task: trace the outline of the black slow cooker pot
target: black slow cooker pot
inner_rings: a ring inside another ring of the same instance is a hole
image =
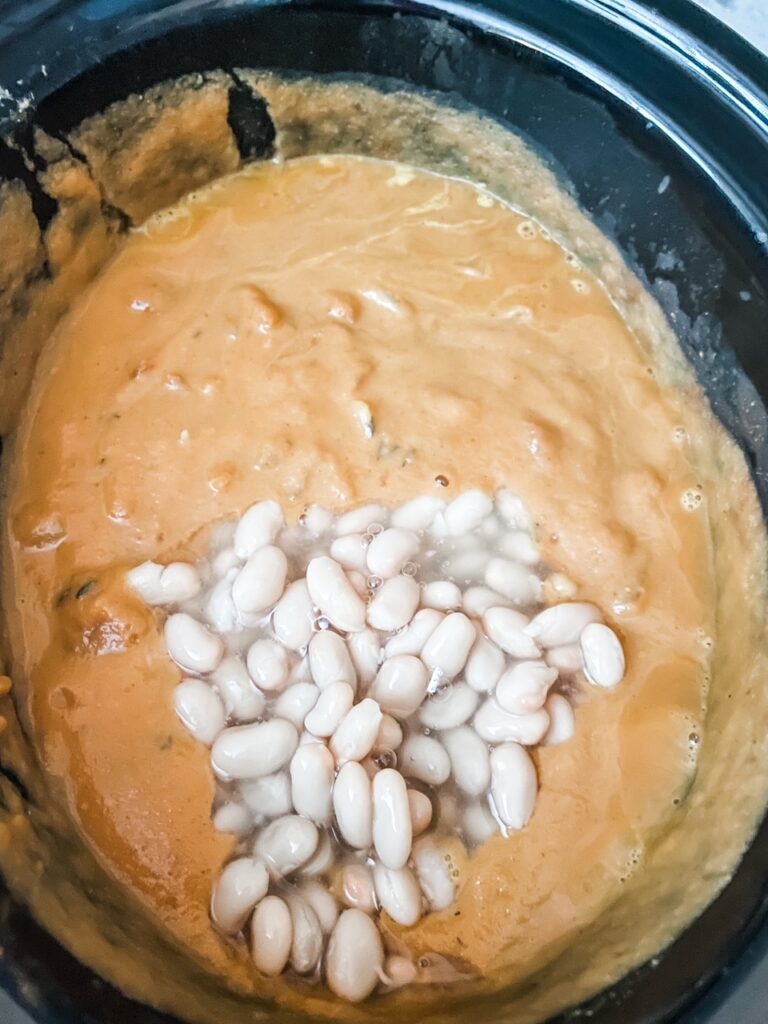
[[[521,133],[547,160],[600,227],[617,242],[627,260],[665,309],[718,416],[744,449],[764,506],[768,510],[768,357],[768,63],[748,45],[684,0],[645,5],[631,0],[491,0],[481,5],[448,0],[283,0],[84,0],[60,2],[0,2],[0,137],[11,133],[22,145],[36,124],[58,136],[113,101],[185,72],[248,66],[394,80],[482,110]],[[557,1019],[563,1022],[587,1018],[598,1024],[653,1024],[734,1019],[716,1008],[768,949],[768,819],[729,885],[703,915],[664,953],[608,991]],[[170,1019],[128,1000],[61,949],[4,891],[0,895],[0,984],[41,1024],[170,1024]],[[230,121],[244,157],[264,155],[271,140],[268,114],[245,101],[234,82],[230,95]],[[0,177],[33,181],[19,149],[0,141]],[[55,212],[50,198],[33,186],[35,213],[43,226]],[[764,1007],[753,1020],[768,1020]]]

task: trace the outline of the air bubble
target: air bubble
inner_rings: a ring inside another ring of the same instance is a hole
[[[402,569],[402,575],[412,577],[416,576],[419,569],[418,563],[410,562],[406,562]]]
[[[532,240],[536,238],[538,233],[536,226],[531,220],[525,220],[518,225],[516,230],[519,236],[526,240]]]
[[[369,525],[366,533],[374,537],[382,533],[384,528],[382,524],[375,522]]]
[[[375,575],[368,576],[366,581],[366,585],[369,590],[374,591],[381,587],[383,580],[381,576]]]
[[[695,511],[703,504],[703,496],[699,488],[690,488],[683,492],[681,502],[684,508],[688,511]]]

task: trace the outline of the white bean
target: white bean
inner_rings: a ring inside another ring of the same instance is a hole
[[[499,705],[506,711],[516,715],[525,715],[538,710],[544,706],[549,689],[558,678],[557,670],[548,666],[542,661],[523,661],[517,663],[503,674],[497,686],[495,696]]]
[[[546,651],[545,658],[546,663],[562,673],[575,673],[579,671],[583,668],[583,660],[580,646],[577,644],[569,644],[551,648]]]
[[[329,750],[321,743],[312,743],[299,746],[294,754],[290,764],[292,802],[296,812],[317,823],[329,823],[332,815],[331,798],[335,773],[335,765],[333,757]]]
[[[251,831],[254,823],[253,818],[247,807],[242,804],[234,802],[229,802],[222,805],[214,812],[212,821],[216,831],[226,834],[243,835]]]
[[[339,916],[337,901],[333,895],[324,884],[313,879],[307,879],[300,885],[299,892],[316,914],[323,934],[330,934]]]
[[[599,622],[601,617],[599,609],[595,605],[585,602],[565,602],[545,609],[534,617],[526,627],[525,632],[536,640],[543,649],[578,643],[584,628],[591,623]]]
[[[470,651],[475,641],[477,634],[474,624],[461,611],[447,615],[426,642],[422,651],[422,659],[431,672],[439,672],[444,679],[452,679],[463,669]]]
[[[465,683],[460,682],[453,685],[449,684],[443,690],[439,690],[432,694],[422,706],[419,717],[422,724],[428,728],[440,730],[451,729],[461,725],[469,719],[476,710],[479,699],[478,693]]]
[[[479,525],[481,521],[493,511],[493,504],[488,495],[477,489],[472,489],[464,492],[452,501],[445,510],[444,516],[449,535],[456,536],[470,532]]]
[[[259,824],[271,819],[283,816],[292,810],[290,778],[286,772],[281,772],[246,781],[240,783],[240,792],[244,801]]]
[[[516,604],[530,604],[538,600],[541,594],[541,581],[527,568],[507,559],[495,557],[488,562],[485,573],[485,582],[490,588],[495,590]]]
[[[313,683],[299,682],[290,686],[279,695],[273,710],[275,715],[291,723],[297,730],[302,728],[307,716],[314,707],[320,695],[320,691]]]
[[[580,645],[584,663],[584,672],[589,682],[601,687],[612,688],[621,682],[625,673],[625,659],[623,649],[620,641],[611,628],[600,623],[593,623],[586,626],[581,634]]]
[[[214,578],[226,576],[233,568],[239,567],[239,559],[233,547],[227,546],[218,552],[213,559],[211,565],[211,570]]]
[[[398,718],[406,718],[415,712],[423,701],[427,691],[427,672],[423,663],[416,657],[409,655],[398,655],[387,659],[381,667],[371,688],[371,695],[379,704],[382,709]]]
[[[454,580],[465,586],[479,579],[483,578],[486,565],[490,557],[489,551],[482,547],[476,547],[455,552],[448,560],[448,564],[441,567]]]
[[[313,536],[318,537],[329,532],[333,526],[335,517],[332,512],[325,508],[316,504],[312,504],[306,511],[304,515],[304,526]]]
[[[329,550],[330,556],[346,570],[354,570],[367,575],[367,552],[360,532],[339,537],[333,541]]]
[[[413,617],[420,601],[420,588],[413,578],[405,576],[397,576],[390,579],[385,580],[376,592],[368,607],[367,620],[372,627],[387,632],[392,632],[405,626]]]
[[[350,761],[340,767],[333,789],[333,806],[339,831],[345,842],[350,846],[357,849],[368,849],[372,842],[372,802],[371,783],[366,771],[358,762]]]
[[[383,524],[387,516],[387,510],[384,506],[377,504],[368,504],[346,513],[338,518],[336,524],[336,535],[341,536],[351,533],[364,533],[373,522]]]
[[[493,643],[483,636],[479,636],[471,649],[464,671],[464,677],[467,683],[478,693],[488,693],[494,689],[504,669],[505,659],[503,652]]]
[[[484,629],[490,640],[514,658],[523,659],[535,659],[539,657],[541,652],[535,640],[524,631],[529,621],[527,616],[513,609],[501,607],[491,607],[483,614],[483,623]]]
[[[307,877],[324,875],[329,871],[335,860],[335,854],[327,831],[323,830],[320,834],[316,850],[312,857],[301,866],[300,872],[302,876]]]
[[[313,636],[308,649],[309,663],[313,678],[319,689],[323,690],[335,683],[346,683],[354,692],[356,688],[357,678],[347,645],[341,636],[331,630],[322,630]]]
[[[313,735],[324,738],[330,737],[335,731],[354,703],[354,693],[351,687],[343,682],[333,683],[321,692],[316,704],[306,717],[304,725]]]
[[[488,840],[499,831],[498,825],[486,804],[478,802],[469,805],[464,809],[462,821],[463,832],[472,844],[480,845]]]
[[[569,600],[575,596],[577,592],[577,586],[569,577],[562,573],[553,573],[547,578],[547,583],[556,594],[563,600]]]
[[[409,802],[405,782],[401,774],[393,769],[383,769],[374,777],[372,788],[373,816],[373,841],[378,857],[385,866],[392,869],[402,868],[410,856],[412,840],[412,828]]]
[[[369,753],[373,746],[381,723],[382,713],[377,701],[367,698],[351,708],[332,736],[330,742],[330,747],[339,766],[348,761],[360,761]]]
[[[455,885],[443,856],[430,838],[422,837],[413,846],[413,860],[417,876],[422,890],[432,910],[437,911],[445,909],[455,901]]]
[[[411,500],[393,511],[391,521],[393,526],[416,531],[421,531],[430,526],[436,514],[445,508],[445,502],[441,499],[428,495],[424,495]]]
[[[292,942],[290,956],[290,965],[297,974],[304,975],[311,973],[318,964],[322,951],[323,933],[319,920],[312,906],[300,896],[292,895],[287,899],[292,925]]]
[[[432,803],[427,795],[418,790],[412,789],[408,789],[408,796],[412,827],[413,836],[417,836],[424,832],[431,824],[433,813]]]
[[[224,649],[221,639],[210,632],[202,623],[185,613],[174,613],[167,618],[164,630],[165,641],[170,657],[184,670],[199,674],[203,674],[213,671],[219,663],[223,655]]]
[[[387,957],[384,966],[384,983],[390,989],[401,988],[415,981],[418,973],[416,967],[410,959],[404,956],[395,955]]]
[[[126,579],[129,584],[147,604],[154,605],[175,604],[194,598],[201,589],[200,577],[196,569],[188,563],[176,562],[165,566],[147,561],[127,573]]]
[[[383,944],[377,927],[365,913],[355,909],[349,909],[342,913],[331,936],[326,957],[326,974],[328,985],[335,994],[355,1004],[367,998],[378,984],[384,959]]]
[[[284,517],[280,505],[274,501],[269,500],[259,502],[253,505],[243,514],[236,527],[234,537],[234,547],[239,558],[248,559],[258,549],[273,543],[284,524]]]
[[[252,957],[255,965],[260,972],[268,976],[276,976],[282,973],[289,959],[292,943],[292,920],[288,906],[284,900],[274,895],[265,897],[256,908],[252,920],[251,930],[252,934]]]
[[[288,681],[290,673],[290,665],[287,651],[281,644],[269,639],[259,639],[252,644],[248,651],[246,661],[248,671],[255,684],[263,691],[276,691],[282,689]]]
[[[265,701],[263,694],[255,687],[242,661],[235,657],[225,657],[211,675],[212,681],[216,686],[223,701],[226,714],[240,723],[250,722],[261,717],[264,711]]]
[[[285,586],[287,571],[287,559],[284,552],[276,546],[266,546],[259,549],[251,555],[235,579],[232,586],[232,598],[239,613],[243,616],[254,616],[264,612],[271,607],[280,599]]]
[[[463,725],[445,732],[440,736],[450,760],[452,774],[457,786],[469,796],[478,796],[487,791],[490,781],[490,769],[489,752],[485,743],[472,728]]]
[[[446,611],[455,610],[462,607],[462,594],[460,588],[453,582],[446,580],[439,580],[428,583],[421,592],[421,602],[423,607]]]
[[[420,543],[418,535],[410,530],[394,527],[384,530],[373,538],[367,549],[367,566],[370,573],[385,578],[390,578],[400,573],[404,566],[419,550]]]
[[[346,574],[355,591],[363,600],[367,600],[368,592],[367,580],[361,571],[354,570],[346,570]]]
[[[390,715],[385,713],[382,718],[375,744],[375,746],[395,751],[400,746],[403,740],[403,732],[401,727],[395,718]]]
[[[376,895],[380,907],[397,923],[407,927],[414,926],[421,916],[422,900],[419,885],[412,871],[407,866],[396,870],[389,869],[382,864],[375,864],[373,872]]]
[[[336,628],[346,632],[355,632],[365,627],[365,606],[341,567],[336,561],[327,556],[319,556],[310,561],[307,568],[306,579],[310,595],[314,603]]]
[[[400,749],[398,760],[400,769],[406,777],[416,778],[423,782],[436,786],[442,785],[449,777],[451,768],[447,752],[437,740],[431,737],[415,734],[407,738]]]
[[[389,639],[385,648],[386,657],[404,654],[416,656],[420,655],[425,643],[444,618],[443,613],[435,609],[426,608],[417,612],[409,624],[402,630]]]
[[[319,837],[317,827],[306,818],[291,814],[271,822],[260,834],[255,845],[255,853],[263,859],[272,878],[277,879],[290,875],[312,857],[317,847]]]
[[[550,726],[542,741],[542,745],[547,746],[558,745],[571,739],[575,730],[574,712],[569,702],[563,695],[555,693],[549,696],[545,704],[545,708],[550,718]]]
[[[482,739],[490,743],[513,741],[527,746],[539,743],[549,727],[549,715],[542,709],[526,715],[516,715],[505,712],[492,696],[479,708],[472,723],[475,730]]]
[[[376,898],[372,870],[364,864],[347,864],[341,870],[338,877],[338,894],[341,901],[346,907],[358,909],[366,913],[374,913],[376,909]]]
[[[520,497],[506,489],[500,489],[496,494],[495,499],[497,511],[506,524],[512,529],[530,531],[532,525],[529,513]]]
[[[268,873],[262,861],[251,857],[242,857],[229,863],[222,872],[214,888],[211,904],[211,916],[218,927],[227,934],[236,934],[244,925],[248,915],[254,907],[267,893],[269,882]]]
[[[174,707],[179,718],[192,735],[201,742],[210,746],[226,725],[224,707],[218,694],[206,683],[199,679],[185,679],[174,689]]]
[[[222,778],[241,779],[254,778],[274,773],[289,762],[298,744],[298,734],[296,728],[289,722],[276,717],[267,722],[228,728],[221,732],[212,747],[211,758],[214,769]]]
[[[491,793],[495,809],[501,821],[509,828],[520,829],[526,825],[534,810],[538,786],[538,782],[534,765],[527,751],[517,743],[507,742],[491,751]]]
[[[305,579],[299,579],[290,584],[274,608],[272,619],[272,626],[277,637],[283,645],[292,650],[297,651],[308,643],[312,635],[314,615],[311,600]]]
[[[237,611],[232,596],[232,583],[237,574],[238,569],[233,569],[211,589],[205,602],[203,613],[206,620],[216,633],[225,633],[234,631],[237,624]]]
[[[381,658],[381,646],[378,636],[375,631],[368,627],[358,632],[350,634],[347,638],[347,643],[350,655],[360,683],[366,686],[372,682],[378,670]]]
[[[504,606],[505,602],[503,596],[484,586],[469,587],[464,593],[463,600],[463,608],[466,614],[478,618],[482,618],[489,608],[496,606]]]
[[[496,545],[501,554],[523,565],[534,566],[540,561],[540,554],[537,546],[527,531],[518,530],[507,533],[500,537]]]

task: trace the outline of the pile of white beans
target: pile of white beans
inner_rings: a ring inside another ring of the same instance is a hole
[[[265,500],[249,508],[238,522],[215,528],[210,558],[200,565],[144,563],[128,573],[128,583],[148,604],[170,608],[164,627],[168,653],[186,675],[175,691],[175,710],[192,735],[209,746],[218,789],[212,815],[216,829],[239,836],[239,854],[223,870],[212,897],[212,918],[219,930],[237,939],[249,935],[256,969],[272,977],[286,970],[326,982],[334,993],[352,1002],[416,979],[418,967],[400,952],[388,955],[377,922],[383,913],[405,928],[455,902],[457,873],[444,843],[448,837],[470,849],[497,834],[524,828],[534,810],[539,782],[529,748],[568,741],[575,727],[571,700],[581,679],[600,687],[615,687],[624,675],[623,647],[594,604],[576,601],[573,583],[542,565],[528,512],[519,498],[503,489],[494,498],[472,489],[449,502],[423,495],[394,510],[371,504],[337,516],[318,506],[309,507],[296,524],[287,525],[280,504]]]

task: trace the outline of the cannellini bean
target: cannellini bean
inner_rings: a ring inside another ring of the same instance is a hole
[[[473,720],[473,727],[480,737],[487,742],[494,743],[513,741],[528,746],[539,743],[549,727],[549,717],[543,709],[524,715],[509,714],[491,697],[479,708]]]
[[[201,589],[200,577],[194,566],[181,562],[177,562],[164,566],[148,561],[128,572],[126,578],[127,582],[147,604],[154,605],[175,604],[194,598]]]
[[[420,655],[425,643],[444,618],[443,612],[430,608],[424,608],[416,613],[410,623],[402,630],[389,639],[385,648],[386,658],[404,654],[416,656]]]
[[[484,586],[469,587],[464,593],[463,600],[463,609],[466,614],[473,617],[482,618],[490,607],[502,607],[505,603],[503,596]]]
[[[436,786],[442,785],[449,777],[451,768],[448,754],[441,744],[434,738],[417,734],[407,737],[400,749],[398,760],[400,768],[405,776],[418,779],[423,782]]]
[[[392,632],[405,626],[413,617],[420,601],[420,588],[413,578],[405,576],[396,576],[383,582],[368,606],[367,621],[372,627],[387,632]]]
[[[545,658],[546,663],[562,673],[574,673],[580,671],[583,667],[583,660],[580,646],[577,644],[570,644],[552,648],[546,651]]]
[[[291,915],[292,931],[292,940],[290,956],[290,965],[297,974],[304,975],[311,973],[318,964],[322,952],[323,932],[318,917],[308,901],[297,895],[293,895],[286,900]]]
[[[492,692],[501,676],[505,663],[505,658],[501,649],[483,636],[479,636],[471,649],[464,671],[464,677],[467,683],[478,693]]]
[[[384,506],[377,504],[369,504],[350,511],[339,517],[336,523],[336,535],[341,536],[351,533],[364,533],[372,523],[384,523],[387,517],[387,510]]]
[[[378,733],[376,739],[375,746],[395,751],[400,746],[403,740],[403,733],[401,727],[395,718],[390,715],[385,713],[382,718]]]
[[[239,570],[233,569],[212,588],[205,602],[203,613],[208,624],[218,633],[225,633],[234,631],[237,623],[237,611],[232,596],[232,583]]]
[[[532,524],[529,514],[521,498],[506,489],[500,489],[495,496],[496,509],[506,525],[515,530],[522,530],[530,532]]]
[[[584,672],[589,682],[601,687],[612,688],[621,682],[625,673],[625,659],[623,649],[620,641],[611,628],[600,623],[593,623],[586,626],[581,634],[580,645],[584,663]]]
[[[499,831],[497,823],[486,804],[478,802],[468,805],[464,810],[462,824],[464,835],[472,844],[480,845],[488,840]]]
[[[490,781],[490,767],[489,752],[485,743],[472,728],[463,725],[446,731],[440,737],[450,759],[451,771],[457,786],[469,796],[478,796],[487,791]]]
[[[261,639],[255,641],[248,650],[246,662],[249,673],[254,682],[263,691],[274,691],[282,689],[288,681],[290,673],[290,665],[287,651],[281,644],[269,639]]]
[[[441,567],[453,579],[464,585],[477,580],[483,578],[487,562],[491,556],[485,548],[479,546],[455,552],[448,560],[448,564]]]
[[[439,580],[427,584],[421,592],[421,602],[424,607],[446,611],[455,610],[462,607],[462,594],[460,589],[455,583],[445,580]]]
[[[266,722],[228,728],[221,732],[212,747],[211,758],[214,769],[222,778],[241,779],[254,778],[274,773],[289,762],[298,744],[298,733],[293,724],[280,718],[275,718]]]
[[[330,685],[321,692],[316,704],[306,717],[304,725],[313,735],[324,738],[330,737],[335,731],[354,703],[354,693],[351,687],[342,681]]]
[[[381,644],[375,631],[368,627],[358,632],[348,635],[347,640],[350,656],[360,683],[366,686],[372,682],[378,670],[381,658]]]
[[[335,683],[345,683],[354,691],[356,687],[357,678],[347,645],[341,636],[331,630],[323,630],[314,634],[309,646],[308,651],[309,663],[313,678],[319,689],[323,690]]]
[[[394,527],[385,530],[373,538],[367,549],[367,566],[370,573],[386,579],[394,576],[400,573],[406,563],[415,555],[419,548],[420,542],[418,535],[410,530]]]
[[[412,857],[417,876],[422,890],[432,910],[437,911],[445,909],[454,902],[455,892],[455,885],[443,856],[433,841],[427,837],[422,837],[414,844]]]
[[[513,609],[502,607],[491,607],[483,614],[483,623],[484,629],[490,640],[514,658],[525,659],[535,659],[539,657],[541,652],[535,640],[524,631],[529,621],[527,616]]]
[[[537,546],[527,531],[517,530],[502,535],[496,543],[497,549],[505,556],[523,565],[534,566],[540,561],[540,554]]]
[[[278,547],[269,545],[261,548],[251,555],[232,583],[232,597],[239,614],[247,616],[253,616],[261,613],[272,607],[280,598],[284,590],[287,572],[287,559],[285,553]]]
[[[438,690],[429,697],[422,707],[419,716],[421,723],[428,728],[440,730],[451,729],[464,723],[472,716],[476,709],[479,699],[478,693],[465,683],[460,682],[453,685],[449,684],[442,690]]]
[[[436,514],[444,509],[446,503],[441,499],[432,496],[424,495],[411,500],[393,511],[391,521],[393,526],[416,531],[424,530],[431,524]]]
[[[270,823],[261,833],[256,842],[254,852],[263,859],[272,878],[277,879],[290,875],[311,858],[317,847],[319,837],[317,827],[307,819],[294,814],[289,814]]]
[[[432,802],[427,795],[418,790],[412,789],[408,789],[408,796],[412,827],[413,836],[417,836],[424,832],[429,826],[431,822],[433,814]]]
[[[363,601],[355,591],[340,565],[333,559],[327,556],[318,556],[309,562],[306,575],[307,584],[312,601],[337,629],[347,632],[355,632],[364,628],[366,610]]]
[[[557,670],[548,666],[542,661],[523,661],[514,665],[503,674],[497,686],[495,695],[498,703],[505,711],[518,715],[525,715],[535,711],[544,706],[549,689],[558,678]]]
[[[291,650],[297,651],[306,645],[312,637],[314,616],[312,602],[305,579],[299,579],[290,584],[274,608],[272,624],[275,634],[282,644]]]
[[[381,667],[371,688],[371,695],[379,704],[382,709],[398,718],[406,718],[416,711],[423,701],[427,691],[427,671],[423,663],[416,657],[409,655],[398,655],[386,660]]]
[[[338,887],[337,891],[342,904],[348,907],[358,909],[366,913],[374,913],[376,909],[376,898],[372,870],[364,864],[346,864],[340,871],[337,881]]]
[[[299,746],[294,754],[290,764],[292,802],[296,812],[317,823],[329,823],[332,815],[331,797],[335,773],[335,765],[333,757],[329,750],[321,743],[313,743]]]
[[[342,913],[330,938],[326,958],[326,976],[329,987],[338,996],[355,1003],[364,1000],[378,984],[384,959],[384,949],[378,929],[371,919],[360,910],[350,909]]]
[[[412,838],[412,828],[409,802],[405,782],[401,774],[393,769],[383,769],[374,777],[372,788],[373,816],[373,842],[378,857],[385,866],[392,869],[402,868],[410,857]]]
[[[333,807],[339,831],[345,842],[350,846],[357,849],[368,849],[372,843],[372,796],[371,783],[365,768],[357,762],[349,761],[340,767],[333,789]]]
[[[212,822],[215,830],[222,833],[242,836],[251,831],[254,823],[252,815],[245,805],[234,802],[229,802],[220,806],[213,814]]]
[[[211,570],[214,577],[223,577],[234,568],[238,567],[240,561],[233,547],[227,546],[218,552],[213,559],[211,565]]]
[[[377,702],[366,697],[349,711],[336,730],[330,740],[330,746],[338,764],[341,765],[348,761],[360,761],[369,753],[373,746],[381,723],[382,713]]]
[[[488,562],[485,573],[485,582],[490,588],[495,590],[516,604],[529,604],[538,600],[541,593],[541,581],[527,568],[507,559],[495,557]]]
[[[457,826],[460,816],[460,810],[457,798],[454,794],[443,789],[438,792],[437,801],[437,817],[440,824],[443,828],[453,829]]]
[[[267,893],[270,878],[262,861],[252,857],[242,857],[229,863],[222,872],[214,888],[211,905],[211,916],[218,927],[227,934],[235,934],[243,927],[248,915]]]
[[[553,573],[548,578],[547,583],[552,590],[563,600],[570,600],[577,594],[577,586],[569,577],[562,573]]]
[[[409,927],[417,923],[421,915],[422,900],[420,887],[412,871],[407,866],[396,870],[389,869],[382,864],[376,864],[373,871],[375,890],[379,906],[397,923]]]
[[[320,834],[316,850],[312,857],[301,866],[300,872],[303,877],[310,877],[324,875],[329,871],[335,860],[335,854],[327,831],[323,830]]]
[[[313,536],[318,537],[329,532],[333,526],[335,517],[331,511],[319,505],[313,504],[306,511],[304,515],[304,526]]]
[[[416,967],[411,960],[404,956],[394,955],[387,958],[384,965],[384,984],[390,989],[401,988],[415,981],[418,973]]]
[[[361,571],[353,570],[346,570],[346,574],[355,591],[363,600],[367,600],[368,594],[368,588],[366,578]]]
[[[289,959],[292,943],[292,920],[289,908],[285,901],[279,897],[271,895],[265,897],[256,908],[252,920],[251,930],[252,936],[252,957],[255,965],[260,972],[269,976],[276,976],[282,973]]]
[[[174,689],[174,707],[179,718],[192,735],[201,742],[209,745],[213,743],[217,736],[225,728],[225,715],[223,703],[218,695],[208,684],[198,679],[185,679]]]
[[[566,602],[545,609],[534,617],[526,627],[525,632],[536,640],[543,649],[578,643],[584,628],[591,623],[599,622],[601,617],[599,609],[595,605],[585,602]]]
[[[335,898],[325,885],[313,879],[307,879],[300,885],[299,892],[302,897],[315,912],[323,934],[330,934],[339,916],[338,904]]]
[[[477,635],[474,624],[461,611],[447,615],[434,631],[425,644],[422,653],[422,659],[431,672],[439,672],[444,679],[453,679],[463,668]]]
[[[320,695],[320,691],[313,683],[299,682],[290,686],[280,694],[274,706],[274,714],[294,725],[297,730],[302,727],[307,716],[314,707]]]
[[[517,743],[507,742],[491,751],[491,794],[496,812],[503,823],[509,828],[520,829],[526,825],[533,813],[538,787],[538,782],[534,765],[527,751]]]
[[[182,669],[194,673],[203,674],[213,671],[222,659],[224,648],[221,639],[210,632],[202,623],[185,613],[174,613],[167,618],[164,629],[165,642],[170,656]]]
[[[248,559],[259,549],[265,546],[273,544],[284,523],[284,518],[281,506],[276,501],[269,500],[259,502],[253,505],[243,514],[236,527],[234,537],[234,547],[239,559]]]
[[[475,488],[464,492],[452,501],[446,508],[443,514],[449,535],[455,536],[469,532],[479,525],[481,521],[493,511],[493,504],[490,498],[483,492]]]
[[[253,815],[258,819],[257,824],[288,814],[292,809],[290,778],[286,772],[279,772],[254,779],[241,782],[239,788],[243,799]]]
[[[361,533],[355,533],[336,538],[330,547],[330,556],[346,570],[354,570],[367,575],[367,553]]]
[[[243,662],[235,657],[225,657],[211,675],[211,680],[215,685],[223,701],[226,714],[240,723],[247,723],[261,717],[264,711],[265,701],[263,694],[255,687]]]
[[[575,728],[574,712],[568,700],[560,694],[549,695],[545,704],[545,708],[550,718],[550,726],[542,741],[543,746],[553,746],[567,741],[572,738]]]

